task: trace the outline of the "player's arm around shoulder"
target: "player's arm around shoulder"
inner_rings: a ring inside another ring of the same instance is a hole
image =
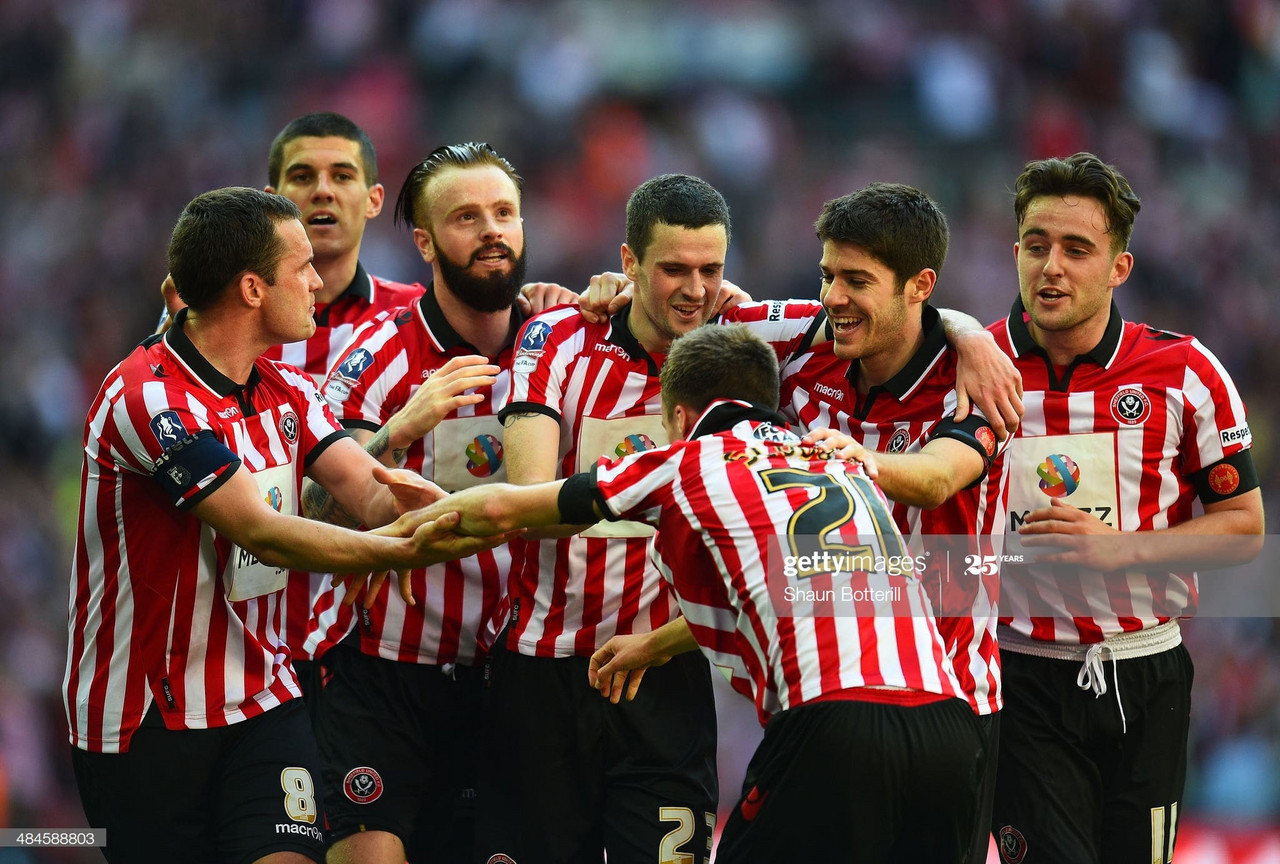
[[[901,503],[933,510],[976,481],[985,473],[987,465],[983,458],[969,445],[953,439],[937,437],[931,440],[917,453],[877,453],[874,458],[878,469],[877,481],[887,497]]]

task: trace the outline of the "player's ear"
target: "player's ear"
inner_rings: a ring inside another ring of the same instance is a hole
[[[679,434],[673,440],[683,440],[687,439],[695,424],[698,416],[689,406],[682,404],[676,404],[673,409],[674,431]]]
[[[365,214],[365,219],[371,219],[379,215],[383,206],[385,198],[385,189],[382,184],[378,183],[370,187],[367,200]]]
[[[639,267],[639,259],[625,242],[621,248],[621,263],[624,274],[633,282],[635,282]]]
[[[1132,269],[1133,263],[1133,257],[1130,252],[1126,251],[1117,255],[1112,265],[1111,277],[1109,281],[1109,287],[1114,288],[1126,281]]]
[[[423,259],[428,263],[434,263],[436,257],[436,253],[433,240],[429,231],[422,228],[415,228],[413,232],[414,241]]]
[[[936,284],[937,272],[930,268],[925,268],[906,281],[905,291],[908,302],[915,303],[925,303],[929,298]]]
[[[251,308],[259,308],[263,303],[268,286],[265,280],[252,271],[246,271],[237,276],[236,288],[243,304]]]

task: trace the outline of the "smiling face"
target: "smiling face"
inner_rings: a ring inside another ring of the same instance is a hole
[[[1095,198],[1043,196],[1032,200],[1019,227],[1019,240],[1015,247],[1022,303],[1031,320],[1031,335],[1053,355],[1057,348],[1066,360],[1092,349],[1102,337],[1108,323],[1113,289],[1127,279],[1134,260],[1129,252],[1113,253],[1103,205]]]
[[[649,352],[665,353],[675,338],[706,322],[710,317],[714,301],[721,284],[728,242],[725,226],[718,224],[689,228],[660,223],[654,226],[649,245],[640,258],[625,243],[622,248],[623,271],[636,284],[630,323],[633,334]]]
[[[490,312],[511,307],[524,276],[524,238],[518,189],[510,176],[495,164],[446,168],[428,182],[422,191],[428,224],[414,230],[415,241],[424,259],[433,265],[435,279],[461,300],[479,311]]]
[[[381,184],[368,185],[361,159],[361,151],[359,142],[336,136],[317,137],[303,136],[284,144],[282,165],[277,187],[267,187],[267,191],[277,192],[293,201],[302,212],[302,220],[320,265],[349,255],[358,255],[366,221],[380,213],[384,194]]]

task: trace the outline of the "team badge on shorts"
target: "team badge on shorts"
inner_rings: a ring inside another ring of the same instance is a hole
[[[280,432],[289,443],[295,443],[298,436],[298,416],[292,411],[288,411],[282,417],[279,424]]]
[[[1006,825],[999,830],[998,837],[998,846],[1001,859],[1008,864],[1021,864],[1025,857],[1027,849],[1027,845],[1024,837],[1017,829],[1010,825]]]
[[[906,450],[910,442],[910,437],[907,429],[898,429],[891,437],[887,448],[887,452],[894,453],[900,453]]]
[[[377,771],[370,767],[363,766],[352,769],[346,776],[343,783],[343,791],[347,798],[356,804],[368,804],[379,798],[383,790],[383,783]]]
[[[487,860],[486,864],[516,864],[516,860],[505,854],[499,853],[493,855]]]
[[[1110,403],[1110,408],[1113,418],[1122,425],[1134,426],[1143,423],[1151,413],[1151,404],[1147,396],[1140,390],[1133,388],[1123,388],[1114,395]]]

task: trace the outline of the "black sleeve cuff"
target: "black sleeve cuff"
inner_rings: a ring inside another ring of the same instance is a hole
[[[978,414],[971,412],[964,421],[956,422],[953,416],[947,417],[937,425],[930,436],[931,440],[937,438],[949,438],[968,445],[983,458],[983,472],[964,488],[972,488],[981,483],[991,466],[997,446],[995,434],[989,422]],[[983,442],[990,442],[989,446]]]
[[[1192,478],[1199,497],[1204,504],[1215,503],[1229,499],[1253,490],[1259,486],[1259,482],[1250,449],[1244,449],[1213,464],[1194,474]]]
[[[352,437],[346,430],[336,430],[319,442],[307,454],[304,461],[304,470],[308,468],[334,443],[339,440]]]
[[[510,416],[525,413],[536,413],[548,416],[560,424],[562,417],[558,412],[546,405],[532,402],[514,402],[501,409],[497,415],[499,422],[505,424],[505,420]]]
[[[604,505],[603,500],[595,481],[594,466],[591,471],[574,474],[564,481],[558,495],[557,504],[563,524],[578,525],[594,524],[600,520],[596,508],[610,520],[616,520]]]
[[[369,431],[375,434],[382,430],[383,427],[374,422],[360,418],[340,419],[339,421],[343,428],[350,431],[358,429]]]

